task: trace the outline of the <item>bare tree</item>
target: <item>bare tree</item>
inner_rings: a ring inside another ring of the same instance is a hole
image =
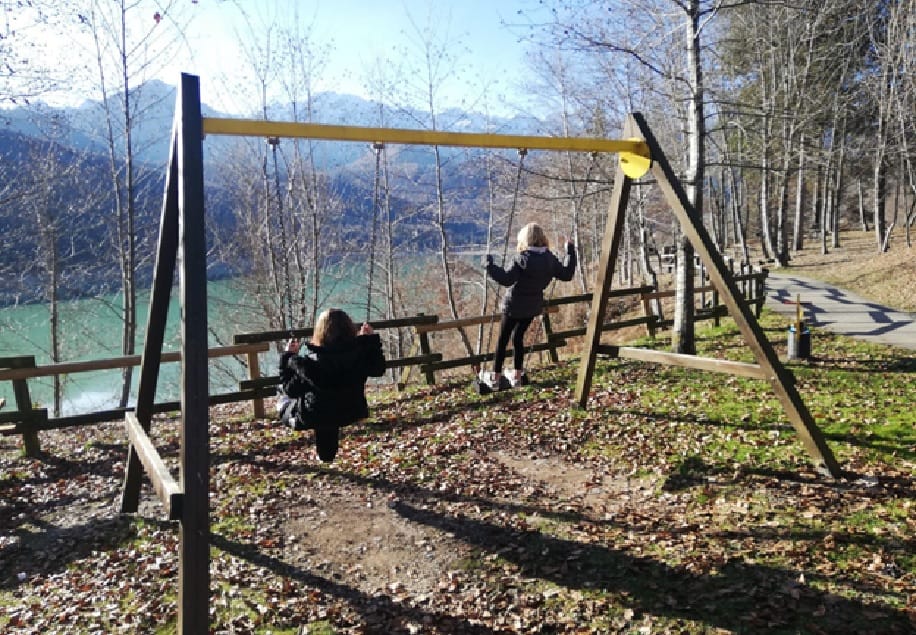
[[[68,6],[58,0],[32,0],[28,2],[4,3],[0,20],[0,97],[0,101],[15,105],[28,105],[34,98],[47,95],[65,85],[67,77],[55,63],[55,55],[49,50],[49,34],[53,33]]]
[[[112,193],[115,241],[120,268],[122,301],[121,312],[122,331],[121,352],[125,355],[134,354],[138,328],[137,303],[139,262],[137,253],[139,182],[135,163],[137,151],[135,135],[138,120],[143,117],[142,81],[153,71],[171,58],[182,41],[184,25],[180,20],[181,13],[178,1],[164,2],[157,14],[159,18],[140,22],[133,20],[133,15],[145,8],[127,1],[105,2],[99,0],[81,1],[76,18],[79,28],[86,31],[90,38],[95,80],[91,83],[99,94],[102,111],[103,137],[109,160],[109,179]],[[120,405],[125,406],[129,398],[133,368],[124,369]]]
[[[411,31],[406,34],[408,41],[407,48],[402,52],[405,60],[419,60],[415,68],[407,72],[400,97],[405,100],[401,112],[409,116],[422,111],[422,118],[417,117],[417,123],[420,127],[432,130],[448,129],[448,124],[442,121],[440,113],[440,95],[446,83],[457,79],[456,56],[460,54],[462,44],[449,33],[450,19],[441,15],[431,4],[422,22],[408,12]],[[432,221],[438,237],[440,262],[447,308],[451,316],[456,319],[460,316],[459,301],[453,271],[448,223],[450,202],[444,187],[444,172],[445,159],[439,146],[432,146],[434,199],[431,203]],[[473,347],[464,329],[458,329],[466,352],[471,355]],[[414,110],[411,106],[418,106],[424,110]]]
[[[606,3],[575,3],[558,0],[550,3],[551,19],[537,25],[551,32],[555,45],[585,54],[617,58],[637,63],[644,73],[659,80],[656,90],[665,92],[670,110],[683,114],[684,180],[686,193],[698,216],[694,221],[701,224],[703,209],[703,185],[705,181],[705,83],[703,74],[702,39],[723,4],[719,1],[705,2],[698,0],[657,0],[648,3],[619,0],[608,7]],[[688,239],[682,237],[677,240],[676,303],[672,339],[672,350],[683,353],[695,353],[693,326],[694,299],[693,294],[694,264],[693,249]],[[679,68],[673,63],[681,59]]]
[[[872,164],[872,204],[877,245],[881,252],[890,248],[890,237],[899,214],[899,204],[893,204],[894,219],[889,225],[886,218],[887,196],[889,181],[895,186],[905,183],[912,196],[916,196],[916,180],[913,149],[916,144],[916,116],[914,112],[916,85],[913,76],[914,21],[916,17],[916,3],[912,0],[888,3],[885,11],[874,11],[873,18],[868,22],[869,50],[874,59],[873,70],[866,84],[875,112],[875,130],[871,145],[873,149]],[[905,215],[904,223],[909,246],[909,229],[914,221],[912,204]]]

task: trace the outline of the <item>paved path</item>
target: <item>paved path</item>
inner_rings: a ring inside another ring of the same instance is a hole
[[[853,337],[884,344],[916,350],[916,314],[899,311],[882,306],[844,290],[822,282],[793,275],[769,273],[766,281],[767,293],[766,305],[778,313],[792,317],[796,316],[796,297],[800,297],[804,312],[804,319],[807,324]]]

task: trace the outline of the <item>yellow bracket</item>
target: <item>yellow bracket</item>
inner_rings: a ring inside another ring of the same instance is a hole
[[[648,155],[647,149],[645,154],[626,151],[620,151],[619,155],[620,165],[622,170],[626,176],[632,179],[638,179],[647,173],[651,165],[651,159]],[[630,139],[630,141],[645,143],[640,139]]]

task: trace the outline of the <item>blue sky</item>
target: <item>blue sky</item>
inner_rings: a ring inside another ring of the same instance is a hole
[[[248,12],[257,28],[276,19],[289,22],[298,11],[300,24],[309,26],[314,40],[331,47],[327,67],[323,69],[319,89],[367,96],[366,78],[379,58],[396,56],[396,49],[417,38],[411,19],[421,27],[429,24],[430,11],[436,33],[456,44],[455,58],[465,73],[465,82],[447,82],[443,87],[440,106],[457,105],[480,94],[479,85],[489,85],[487,106],[500,114],[508,114],[524,100],[519,89],[528,71],[525,62],[527,46],[519,41],[519,30],[508,29],[503,22],[515,23],[518,9],[537,6],[537,0],[315,0],[294,2],[290,0],[197,0],[188,38],[194,56],[192,61],[177,60],[166,74],[177,75],[177,67],[200,75],[204,101],[232,111],[232,96],[219,90],[231,84],[232,70],[244,64],[238,44],[239,32],[249,32],[239,9]],[[468,81],[477,84],[477,90],[466,88]]]
[[[310,32],[313,41],[328,49],[328,58],[315,89],[371,96],[366,84],[380,58],[403,62],[402,48],[419,55],[417,29],[431,24],[436,35],[455,44],[453,58],[462,76],[441,83],[437,108],[474,104],[474,109],[505,116],[526,110],[525,96],[521,88],[529,71],[525,61],[529,46],[518,40],[522,30],[507,28],[506,22],[517,25],[519,9],[538,10],[539,0],[132,0],[127,15],[130,47],[143,42],[136,50],[150,62],[143,73],[131,76],[134,84],[153,78],[175,85],[181,71],[200,75],[203,101],[228,113],[240,113],[258,105],[258,100],[242,94],[255,86],[250,80],[239,82],[239,76],[247,67],[239,36],[251,38],[251,32],[264,33],[270,24],[288,26],[297,20],[302,32]],[[41,64],[65,80],[61,91],[38,98],[54,105],[77,105],[86,99],[99,99],[96,47],[88,24],[98,25],[104,46],[113,46],[117,28],[104,26],[121,22],[116,3],[107,1],[96,4],[101,13],[91,13],[91,0],[55,14],[58,24],[45,25],[35,17],[35,9],[23,8],[5,15],[20,39],[6,40],[10,47],[41,59]],[[114,65],[105,70],[109,83],[121,74]],[[116,60],[116,50],[106,54]],[[133,71],[141,65],[135,59]],[[485,93],[485,105],[478,99]]]

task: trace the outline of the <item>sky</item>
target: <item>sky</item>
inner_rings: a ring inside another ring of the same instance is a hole
[[[469,89],[460,80],[443,83],[442,105],[449,106],[472,102],[482,93],[481,85],[488,85],[488,106],[504,110],[513,108],[506,101],[515,102],[526,70],[526,45],[519,41],[520,30],[506,27],[518,19],[517,10],[532,5],[531,0],[302,0],[294,3],[301,23],[310,26],[313,40],[329,48],[327,66],[320,71],[319,89],[370,97],[366,79],[381,58],[401,58],[396,49],[403,48],[419,53],[417,29],[431,24],[438,39],[453,43],[455,60],[467,81],[473,81],[478,89]],[[253,16],[252,23],[263,24],[275,16],[280,20],[294,20],[290,2],[280,2],[285,6],[277,11],[266,10],[271,0],[242,0],[223,2],[216,0],[199,0],[189,39],[195,52],[190,71],[200,75],[204,101],[208,101],[208,80],[224,72],[230,73],[233,64],[244,65],[238,43],[239,33],[252,32],[240,15],[239,7]],[[231,110],[231,100],[214,89],[212,100]]]
[[[486,94],[485,107],[494,114],[510,115],[524,107],[525,97],[521,87],[529,70],[525,61],[531,47],[520,40],[524,29],[507,27],[505,23],[518,24],[520,9],[537,9],[538,0],[137,0],[128,17],[128,28],[147,34],[154,25],[164,33],[175,24],[182,24],[184,46],[171,47],[175,54],[152,76],[175,86],[182,71],[200,76],[203,102],[231,114],[251,106],[251,99],[241,100],[236,80],[243,69],[249,68],[239,39],[263,45],[268,24],[290,25],[297,22],[310,32],[312,40],[327,50],[327,62],[320,71],[316,89],[371,97],[366,78],[372,76],[379,59],[405,60],[400,50],[406,48],[419,57],[417,30],[430,25],[438,41],[450,41],[456,66],[461,72],[461,79],[450,79],[441,84],[438,107],[481,105],[480,96]],[[67,37],[84,38],[75,44],[53,35],[40,36],[50,58],[59,55],[90,64],[95,52],[91,40],[78,29],[70,29]],[[87,93],[72,80],[70,94],[59,95],[46,101],[81,103]],[[158,8],[173,3],[167,14]]]

